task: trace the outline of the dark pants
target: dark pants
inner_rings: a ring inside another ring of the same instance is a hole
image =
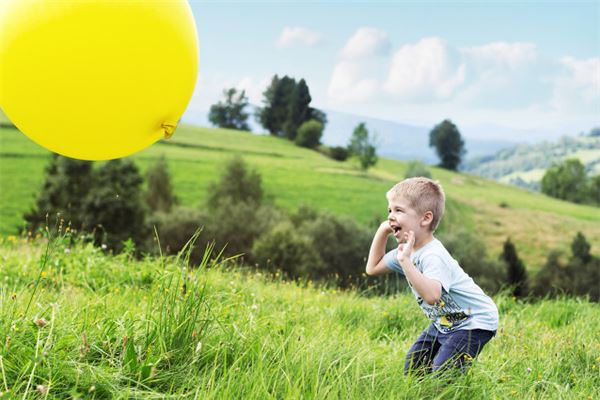
[[[440,333],[432,323],[419,337],[411,347],[406,356],[404,370],[405,374],[412,372],[422,373],[431,372],[438,372],[456,367],[460,372],[465,372],[466,369],[476,357],[484,346],[497,332],[479,329],[469,330],[459,330],[446,334]]]

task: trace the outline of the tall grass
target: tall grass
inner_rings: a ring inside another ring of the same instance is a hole
[[[404,354],[427,322],[410,294],[403,292],[384,297],[366,297],[355,291],[341,292],[309,283],[290,282],[220,263],[212,248],[208,248],[201,263],[191,269],[186,267],[185,252],[176,257],[135,260],[129,252],[114,256],[65,234],[53,240],[16,238],[0,243],[2,266],[0,278],[0,389],[4,396],[19,398],[243,398],[247,399],[416,398],[546,398],[583,399],[600,397],[600,306],[582,299],[566,298],[525,303],[503,294],[494,298],[500,310],[501,326],[497,336],[488,344],[470,372],[451,383],[436,379],[415,380],[402,374]]]

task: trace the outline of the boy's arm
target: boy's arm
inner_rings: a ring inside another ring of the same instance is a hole
[[[366,267],[366,273],[373,276],[387,273],[391,271],[386,265],[384,259],[386,243],[388,237],[393,231],[387,220],[380,225],[374,237],[370,249]]]
[[[440,299],[442,286],[440,281],[428,278],[417,269],[413,263],[410,256],[412,253],[415,240],[414,233],[415,232],[409,231],[407,237],[407,242],[399,244],[398,261],[402,267],[402,268],[407,279],[415,290],[421,297],[426,302],[430,305],[437,303]]]

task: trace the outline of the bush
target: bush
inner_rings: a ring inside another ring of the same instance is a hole
[[[407,170],[405,174],[405,179],[415,177],[421,177],[432,178],[431,173],[427,167],[423,162],[417,161],[409,161],[407,165]]]
[[[224,198],[218,208],[211,211],[205,226],[205,234],[209,238],[214,240],[216,245],[217,250],[224,248],[224,255],[229,256],[243,255],[244,259],[254,261],[251,251],[256,240],[266,232],[269,232],[273,226],[280,222],[282,218],[280,212],[275,208],[269,205],[264,205],[258,206],[253,203],[236,202],[229,198]]]
[[[210,185],[208,189],[208,195],[206,204],[209,209],[214,210],[222,207],[221,203],[223,199],[228,198],[236,202],[260,204],[263,199],[262,179],[259,173],[255,171],[249,170],[247,165],[241,157],[237,156],[230,160],[225,167],[224,172],[219,181]]]
[[[340,146],[330,147],[330,157],[338,161],[344,161],[348,159],[349,153],[348,149],[345,147]]]
[[[486,291],[493,293],[500,291],[506,280],[506,265],[502,262],[488,258],[484,242],[471,233],[464,231],[457,231],[459,232],[446,233],[440,236],[441,241],[452,256],[459,264],[466,273],[473,278],[476,284]]]
[[[146,174],[147,182],[147,190],[145,194],[145,200],[151,210],[154,211],[169,212],[173,206],[177,204],[178,200],[173,192],[168,166],[163,154],[148,170]]]
[[[255,259],[259,266],[271,271],[281,270],[286,277],[294,279],[302,277],[315,279],[319,276],[324,265],[310,238],[297,230],[296,226],[287,221],[277,225],[271,230],[256,241],[252,250]]]
[[[206,246],[210,240],[204,228],[208,220],[208,215],[198,210],[182,207],[173,208],[170,213],[162,212],[157,212],[152,215],[150,219],[150,225],[155,226],[157,231],[162,253],[165,255],[175,255],[181,251],[193,236],[198,229],[202,230],[199,237],[193,245],[190,255],[190,263],[193,265],[201,263]],[[157,248],[156,238],[153,235],[153,249]]]
[[[319,144],[322,136],[323,130],[323,124],[313,119],[302,123],[298,129],[297,134],[295,140],[296,144],[300,146],[315,149]]]
[[[315,219],[307,221],[298,228],[309,238],[324,264],[321,275],[316,278],[335,279],[337,285],[341,287],[349,287],[354,277],[360,276],[364,271],[372,237],[371,232],[350,219],[329,214],[321,214]]]

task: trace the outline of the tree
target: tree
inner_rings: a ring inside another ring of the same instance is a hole
[[[515,247],[511,241],[507,239],[503,246],[503,251],[499,258],[506,262],[508,267],[507,276],[507,283],[513,287],[513,295],[516,297],[520,297],[525,295],[527,291],[527,275],[525,266],[519,258]]]
[[[600,174],[589,179],[588,188],[588,190],[587,190],[590,203],[597,206],[600,206]]]
[[[320,140],[322,136],[323,130],[323,125],[316,120],[310,120],[303,123],[298,129],[298,133],[295,139],[296,144],[300,146],[314,149],[320,144]]]
[[[262,179],[258,172],[249,170],[246,164],[242,158],[238,156],[228,162],[219,182],[214,183],[209,186],[207,204],[210,209],[214,210],[218,209],[224,198],[228,198],[235,202],[253,203],[254,205],[260,204],[263,198]]]
[[[441,161],[440,166],[447,169],[456,171],[461,162],[462,158],[466,153],[465,144],[457,127],[449,120],[445,120],[434,127],[430,133],[430,147],[434,147]]]
[[[125,159],[115,159],[107,162],[94,172],[92,179],[92,186],[84,200],[82,206],[87,228],[93,232],[94,243],[98,245],[105,244],[117,253],[123,249],[123,242],[130,238],[139,246],[144,243],[151,232],[146,224],[147,209],[142,199],[141,185],[143,181],[138,169],[133,162]]]
[[[369,132],[366,127],[365,123],[358,123],[353,132],[348,147],[349,152],[353,155],[358,157],[363,170],[367,170],[371,166],[375,165],[378,159],[376,152],[376,147],[374,143],[373,138],[369,136]]]
[[[46,214],[51,218],[60,213],[59,218],[63,219],[65,224],[70,224],[78,229],[82,228],[83,217],[82,212],[82,202],[91,187],[92,162],[73,159],[53,154],[52,159],[46,168],[44,182],[33,209],[24,215],[29,230],[33,230],[46,224]]]
[[[588,263],[592,257],[590,252],[591,248],[590,244],[587,241],[584,235],[580,232],[578,232],[573,241],[571,245],[572,254],[573,258],[578,258],[584,263]]]
[[[309,105],[312,99],[311,98],[308,87],[304,79],[301,79],[294,87],[289,99],[288,114],[284,127],[285,134],[288,139],[293,140],[296,138],[298,128],[305,122],[309,120],[310,116],[310,109]]]
[[[280,136],[285,136],[284,130],[284,126],[288,119],[290,99],[293,91],[296,85],[295,80],[286,76],[280,79],[276,74],[263,94],[263,99],[264,107],[258,110],[258,119],[262,126],[269,131],[271,135]]]
[[[224,102],[219,101],[217,104],[211,106],[209,113],[209,120],[214,125],[222,128],[244,130],[250,130],[247,121],[249,114],[243,110],[248,106],[248,100],[243,89],[240,93],[234,88],[223,90]]]
[[[566,159],[563,163],[555,164],[547,170],[542,179],[541,186],[542,192],[550,196],[561,199],[577,203],[584,202],[588,196],[587,192],[585,166],[577,159]]]
[[[161,211],[167,213],[171,211],[172,207],[178,203],[178,199],[173,192],[168,166],[164,155],[161,156],[148,170],[146,174],[148,188],[145,194],[145,198],[146,202],[152,211]]]

